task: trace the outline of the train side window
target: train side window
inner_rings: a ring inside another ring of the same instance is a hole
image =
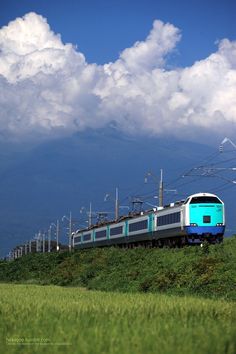
[[[95,233],[96,239],[105,238],[106,236],[106,230],[101,230],[103,231],[98,231]]]
[[[116,227],[110,228],[110,236],[112,236],[119,235],[123,233],[123,226],[120,226]]]
[[[74,238],[74,242],[77,243],[81,243],[81,236],[75,236]]]
[[[87,234],[84,234],[83,237],[83,241],[90,241],[91,239],[91,233]]]
[[[157,226],[162,226],[170,224],[172,224],[180,222],[180,212],[176,212],[176,213],[169,214],[162,216],[158,217],[157,220]]]
[[[139,221],[134,223],[130,223],[129,226],[129,232],[139,231],[140,230],[147,229],[148,225],[148,221],[147,219],[145,220]]]

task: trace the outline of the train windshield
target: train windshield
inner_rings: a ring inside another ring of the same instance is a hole
[[[217,197],[211,196],[200,196],[198,197],[193,197],[190,202],[190,204],[210,204],[208,203],[217,204],[222,204],[222,203]]]

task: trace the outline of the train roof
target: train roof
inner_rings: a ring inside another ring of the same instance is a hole
[[[187,198],[182,200],[176,201],[162,207],[158,207],[149,210],[143,211],[137,213],[133,212],[134,213],[129,213],[128,215],[120,216],[118,220],[107,220],[100,223],[94,224],[87,228],[76,230],[75,234],[78,233],[91,231],[91,230],[114,224],[119,223],[123,221],[136,218],[150,214],[151,212],[158,213],[159,211],[180,206],[184,204],[187,200],[191,198],[202,197],[215,197],[219,199],[222,203],[223,205],[223,201],[216,195],[211,193],[201,192],[200,192],[188,196]]]

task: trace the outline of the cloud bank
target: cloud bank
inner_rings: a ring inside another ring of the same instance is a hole
[[[71,44],[63,44],[60,36],[52,32],[45,18],[34,13],[30,13],[11,22],[0,30],[0,135],[6,138],[23,140],[38,137],[50,137],[68,134],[87,129],[97,129],[111,125],[120,131],[130,134],[168,135],[196,139],[203,133],[217,135],[230,134],[236,123],[236,42],[225,39],[219,42],[217,51],[205,59],[195,63],[190,67],[167,70],[167,57],[174,51],[181,37],[179,29],[170,24],[155,20],[152,28],[145,41],[138,41],[130,48],[125,49],[116,61],[103,65],[91,64],[87,63],[84,55]]]

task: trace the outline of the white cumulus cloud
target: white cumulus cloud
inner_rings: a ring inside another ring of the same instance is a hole
[[[201,134],[230,134],[236,123],[236,42],[225,39],[219,42],[218,50],[205,59],[185,68],[167,69],[166,59],[174,51],[181,36],[179,29],[172,25],[156,20],[146,40],[137,42],[130,48],[125,48],[116,61],[104,65],[88,64],[84,56],[71,44],[64,44],[59,36],[52,32],[45,18],[34,13],[30,13],[11,22],[0,30],[0,134],[6,138],[27,139],[37,136],[54,136],[68,134],[86,129],[97,129],[113,123],[119,130],[134,134],[172,134],[179,137],[188,137],[196,139]]]

